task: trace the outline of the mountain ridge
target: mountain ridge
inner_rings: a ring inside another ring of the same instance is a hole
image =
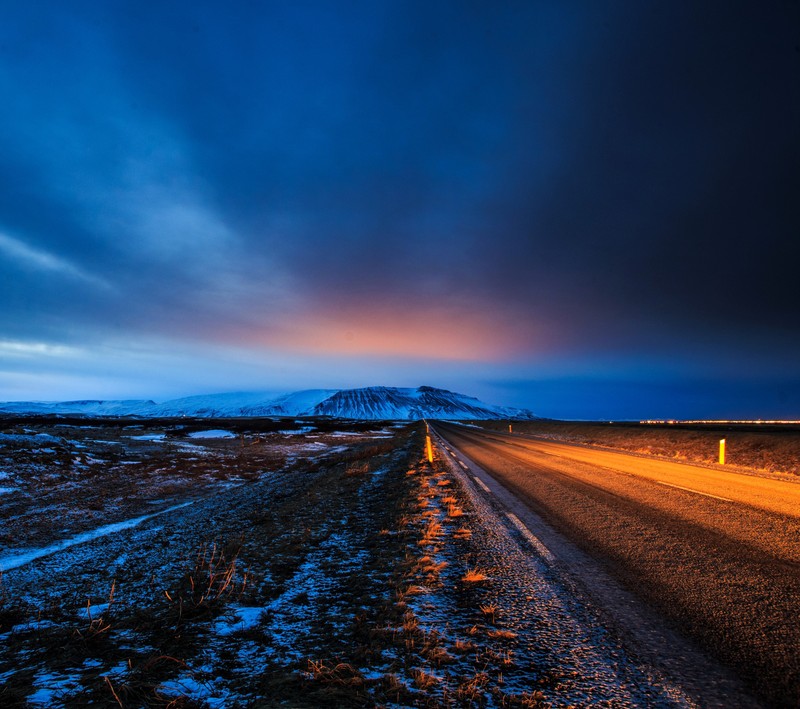
[[[534,419],[538,417],[528,410],[487,404],[474,397],[430,386],[407,388],[375,386],[353,389],[321,389],[303,390],[280,395],[266,392],[232,392],[219,394],[190,396],[158,403],[152,400],[82,400],[55,402],[0,402],[0,414],[71,414],[105,416],[136,416],[145,418],[190,416],[197,417],[296,416],[327,416],[337,418],[376,420],[392,419],[415,420],[423,418],[476,419]]]

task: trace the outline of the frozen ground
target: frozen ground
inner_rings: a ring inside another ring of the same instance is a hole
[[[101,425],[14,424],[0,435],[0,484],[11,491],[0,496],[0,568],[4,570],[0,604],[0,704],[4,706],[303,706],[693,707],[692,699],[624,651],[616,637],[583,606],[513,525],[488,506],[451,460],[438,452],[432,466],[422,459],[424,426],[285,421],[218,424],[120,422]],[[192,436],[197,432],[225,431],[229,437]]]

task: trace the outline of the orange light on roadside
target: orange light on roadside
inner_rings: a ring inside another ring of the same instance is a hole
[[[719,464],[724,466],[726,455],[726,439],[722,438],[719,443]]]
[[[426,447],[427,459],[429,463],[433,463],[433,456],[432,445],[430,436],[426,436]]]

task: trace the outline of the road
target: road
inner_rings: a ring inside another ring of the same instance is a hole
[[[433,429],[469,460],[511,492],[518,502],[605,567],[614,578],[712,656],[735,671],[768,705],[800,707],[800,484],[567,444],[487,431],[438,422]]]

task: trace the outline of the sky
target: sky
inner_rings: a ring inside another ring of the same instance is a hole
[[[796,1],[611,0],[251,2],[29,1],[0,7],[0,401],[170,397],[223,391],[433,385],[558,418],[800,418],[800,4]]]

